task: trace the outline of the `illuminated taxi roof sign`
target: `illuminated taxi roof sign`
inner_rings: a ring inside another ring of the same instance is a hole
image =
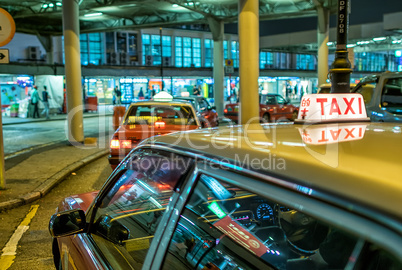
[[[312,94],[304,95],[300,104],[298,116],[294,123],[317,123],[340,122],[344,122],[369,121],[366,111],[363,96],[357,93],[338,93],[334,94]]]
[[[165,91],[162,91],[158,93],[159,94],[154,95],[153,99],[154,101],[167,102],[171,102],[173,100],[173,96],[171,95]]]

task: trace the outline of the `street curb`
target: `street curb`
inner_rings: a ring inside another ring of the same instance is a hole
[[[69,165],[63,169],[47,179],[41,184],[31,192],[20,196],[16,199],[14,199],[4,202],[0,202],[0,212],[12,209],[25,204],[30,203],[42,197],[48,193],[53,188],[62,181],[73,172],[78,170],[90,163],[108,154],[110,150],[106,149],[101,151],[84,158]]]
[[[47,120],[44,118],[40,118],[39,120],[23,121],[17,121],[17,120],[14,122],[2,123],[3,126],[9,125],[20,124],[26,124],[42,122],[59,121],[66,121],[68,120],[67,116],[66,118],[52,118],[48,120]],[[113,114],[109,113],[107,114],[101,115],[97,114],[91,115],[84,115],[83,118],[90,118],[108,116],[113,116]]]

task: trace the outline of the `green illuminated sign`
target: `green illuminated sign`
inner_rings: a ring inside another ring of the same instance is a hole
[[[220,218],[222,218],[226,216],[226,214],[220,207],[216,201],[213,202],[209,205],[208,206],[209,209],[216,215]]]

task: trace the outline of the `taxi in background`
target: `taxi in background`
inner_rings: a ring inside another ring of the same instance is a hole
[[[114,133],[110,142],[110,154],[108,158],[110,164],[113,170],[123,159],[138,143],[147,138],[152,136],[165,134],[178,131],[190,130],[200,128],[201,124],[192,105],[187,102],[173,101],[173,97],[169,94],[165,92],[161,92],[154,96],[153,101],[142,101],[131,104],[124,115],[122,123]]]
[[[331,88],[332,84],[328,83],[320,85],[318,92],[318,93],[322,94],[323,93],[329,93],[331,92]],[[354,83],[350,83],[350,90],[352,91],[355,86],[356,88],[356,84]]]
[[[266,123],[271,122],[275,122],[292,121],[297,118],[298,112],[298,107],[293,105],[287,100],[280,95],[274,94],[262,93],[259,97],[260,101],[259,108],[260,106],[260,110],[259,110],[261,121]],[[234,123],[238,123],[238,118],[239,104],[237,103],[225,104],[224,115],[226,117],[233,121]]]
[[[99,192],[71,196],[63,200],[50,221],[49,227],[53,240],[53,252],[56,268],[61,269],[271,269],[289,270],[320,269],[352,269],[369,270],[402,269],[402,186],[399,154],[402,149],[401,124],[371,123],[367,117],[362,95],[349,93],[306,95],[302,99],[298,119],[293,123],[239,125],[174,133],[146,139],[129,154],[112,174]]]
[[[195,109],[199,118],[201,125],[203,128],[208,127],[215,127],[219,125],[219,121],[218,114],[217,114],[215,106],[211,106],[205,97],[199,96],[187,96],[186,95],[182,96],[174,97],[174,100],[181,101],[186,101],[191,103]],[[181,94],[187,93],[189,92],[184,92]]]
[[[368,76],[362,79],[352,92],[363,94],[368,115],[373,122],[402,122],[402,72],[385,72],[378,74]]]

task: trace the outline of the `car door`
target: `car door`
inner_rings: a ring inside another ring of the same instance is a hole
[[[174,189],[180,189],[192,164],[191,160],[182,156],[167,152],[148,149],[139,149],[126,159],[115,179],[109,181],[99,195],[90,213],[90,218],[88,232],[77,236],[76,238],[84,238],[84,240],[73,244],[80,246],[85,242],[92,243],[80,249],[80,253],[65,260],[69,264],[69,268],[85,269],[100,268],[95,265],[102,264],[111,269],[141,269],[152,240],[164,230],[166,215],[171,214],[167,210],[169,202],[177,200],[178,194]],[[82,260],[80,257],[86,257],[85,267],[76,267],[76,261]],[[98,254],[97,258],[103,258],[95,262],[91,262],[93,254]]]
[[[292,111],[292,106],[288,105],[288,103],[286,100],[286,99],[279,95],[277,95],[275,96],[278,106],[278,119],[291,119],[292,117],[293,109]]]
[[[396,232],[369,218],[362,217],[361,213],[352,211],[321,200],[311,194],[317,195],[315,190],[290,183],[283,179],[268,177],[263,180],[247,176],[244,170],[240,174],[227,168],[212,166],[198,163],[193,176],[185,188],[186,192],[176,204],[160,242],[152,244],[160,246],[154,254],[148,254],[147,261],[151,263],[145,269],[228,269],[279,269],[283,270],[326,269],[368,269],[372,270],[391,269],[402,269],[401,257],[402,237]]]

